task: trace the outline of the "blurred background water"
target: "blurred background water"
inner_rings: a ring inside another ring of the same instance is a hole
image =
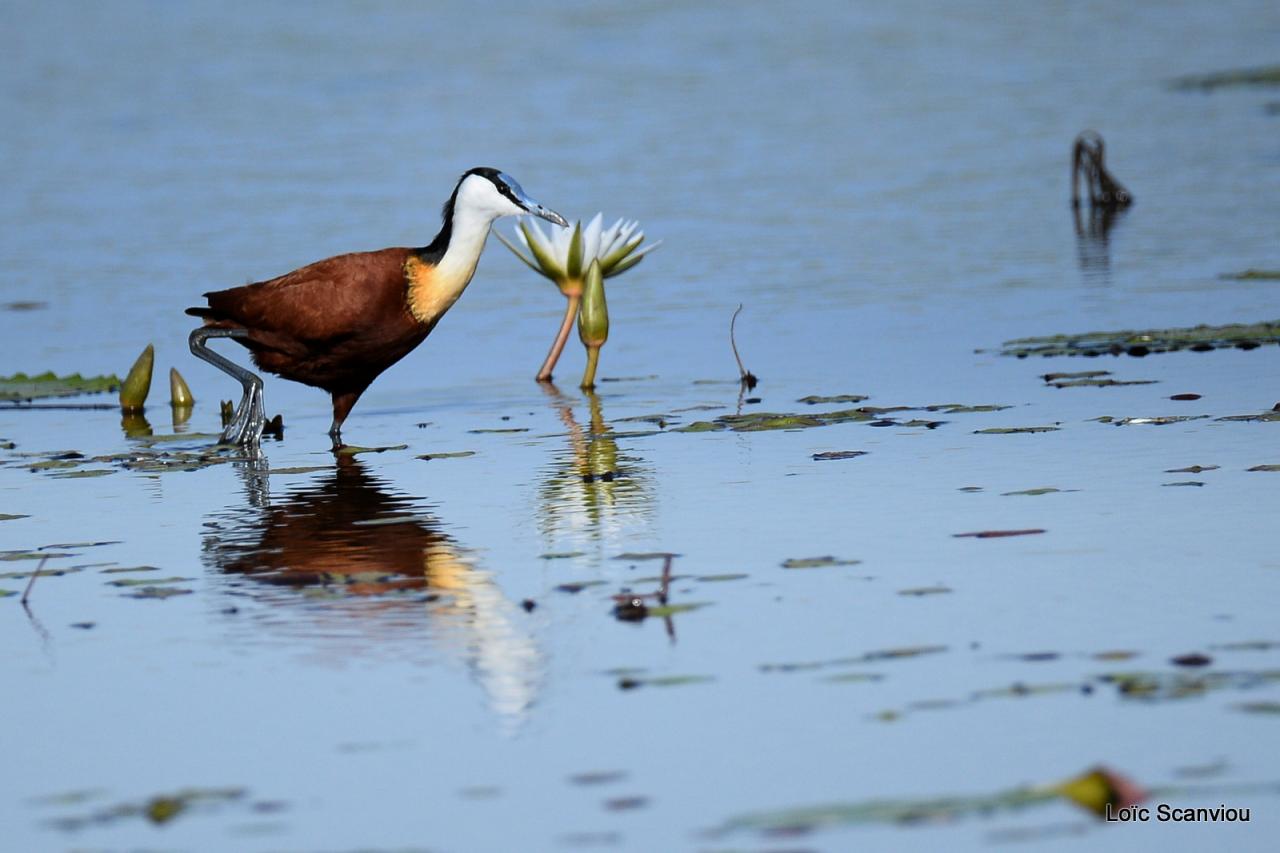
[[[43,302],[43,308],[0,311],[1,371],[122,372],[147,342],[188,377],[199,401],[193,427],[212,432],[231,383],[187,354],[185,309],[207,291],[266,278],[339,252],[428,243],[457,174],[474,165],[495,165],[568,218],[634,216],[663,247],[609,287],[612,333],[602,361],[607,382],[593,402],[573,388],[581,360],[572,343],[553,395],[531,381],[564,307],[556,291],[491,241],[471,288],[425,344],[375,383],[346,425],[349,442],[409,447],[336,466],[327,452],[328,399],[318,391],[267,378],[267,410],[286,414],[287,440],[266,445],[271,469],[322,468],[270,476],[230,464],[187,473],[54,480],[10,455],[0,476],[3,549],[113,540],[49,564],[89,568],[36,584],[32,623],[10,597],[2,621],[6,710],[0,813],[13,849],[734,849],[772,849],[768,838],[699,834],[742,812],[824,802],[989,791],[1061,778],[1102,760],[1153,784],[1220,761],[1228,783],[1280,779],[1274,720],[1235,709],[1242,700],[1274,700],[1275,481],[1245,468],[1277,461],[1272,424],[1205,422],[1115,429],[1089,417],[1258,413],[1280,400],[1275,349],[1160,355],[1141,361],[1018,361],[979,351],[1023,335],[1275,319],[1277,282],[1221,280],[1221,273],[1280,266],[1280,88],[1175,89],[1178,75],[1275,63],[1280,11],[1273,2],[1013,3],[578,3],[4,3],[0,8],[0,303]],[[781,841],[805,849],[983,847],[998,827],[1027,826],[1040,846],[1270,849],[1279,800],[1262,797],[1248,826],[1093,828],[1072,810],[927,828],[858,827]],[[766,410],[796,411],[804,394],[869,394],[874,405],[1009,404],[1008,413],[958,415],[936,430],[835,426],[797,432],[628,436],[655,412],[683,424],[737,409],[736,377],[726,326],[739,302],[738,339]],[[884,712],[1022,681],[1084,681],[1106,668],[1090,654],[1133,648],[1143,669],[1165,670],[1170,655],[1257,640],[1263,651],[1223,653],[1219,665],[1253,685],[1182,702],[1132,702],[1113,693],[959,705],[885,721]],[[1138,199],[1104,240],[1076,236],[1068,203],[1069,143],[1085,127],[1105,134],[1112,169]],[[127,447],[116,413],[0,412],[0,434],[22,451],[112,453]],[[244,785],[257,803],[153,827],[127,818],[62,831],[48,821],[192,785]],[[674,550],[678,598],[713,605],[675,617],[676,642],[654,618],[637,627],[613,620],[610,596],[661,567],[615,556]],[[882,667],[871,685],[759,669],[933,643],[947,652]],[[159,602],[124,599],[100,571],[143,564],[186,578],[194,594]],[[1070,391],[1043,387],[1038,372],[1099,368],[1160,384]],[[618,669],[713,681],[619,691]],[[780,569],[783,559],[830,554],[862,564],[803,574]],[[1045,536],[1003,541],[952,540],[951,534],[990,528],[1047,528]],[[1222,466],[1203,488],[1162,488],[1191,463]],[[342,573],[406,576],[414,582],[334,591]],[[979,427],[1056,423],[1048,435],[974,436]],[[36,798],[77,789],[98,791],[76,807]],[[859,460],[815,464],[813,452],[867,449]],[[567,781],[598,770],[626,774],[607,786]],[[1079,492],[1016,498],[1001,493],[1046,485]],[[1184,390],[1204,395],[1191,409],[1167,399]],[[902,597],[897,591],[935,585],[952,593]],[[1061,657],[1033,665],[1015,655],[1048,650]],[[476,456],[422,461],[414,456],[455,450]],[[602,580],[574,595],[557,585]]]

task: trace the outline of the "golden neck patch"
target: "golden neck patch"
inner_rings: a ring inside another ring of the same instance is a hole
[[[431,265],[412,255],[403,265],[407,288],[407,301],[410,312],[420,323],[433,326],[457,300],[470,281],[475,270],[475,264],[462,268]]]

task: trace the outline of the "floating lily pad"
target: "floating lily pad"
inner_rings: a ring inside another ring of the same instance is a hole
[[[1149,701],[1176,700],[1201,696],[1213,691],[1250,689],[1280,683],[1280,670],[1260,670],[1256,671],[1221,671],[1189,672],[1185,671],[1113,673],[1101,676],[1100,681],[1114,686],[1122,698]]]
[[[709,606],[709,602],[692,602],[688,603],[651,606],[647,608],[648,617],[663,618],[685,612],[689,612]]]
[[[1044,529],[1018,529],[1016,530],[990,530],[957,534],[953,534],[953,538],[963,538],[967,537],[980,539],[1010,537],[1029,535],[1042,534],[1046,532]]]
[[[123,819],[142,818],[154,824],[164,824],[191,809],[213,807],[243,798],[247,791],[242,788],[187,788],[168,794],[161,794],[140,802],[123,802],[86,815],[77,815],[54,818],[48,822],[54,827],[66,831],[80,831],[94,826],[110,824]],[[73,804],[82,800],[64,800],[48,803],[52,805]],[[94,791],[83,800],[98,796],[98,792]]]
[[[846,395],[824,396],[811,395],[796,400],[798,402],[810,405],[842,403],[855,403],[864,401],[869,398],[864,395]]]
[[[332,470],[332,466],[324,465],[318,465],[316,466],[299,466],[275,468],[269,469],[268,475],[294,475],[311,473]]]
[[[587,552],[579,551],[567,551],[565,552],[550,552],[539,555],[540,559],[548,560],[567,559],[585,556]]]
[[[1194,393],[1180,393],[1169,396],[1169,399],[1175,401],[1193,401],[1201,399],[1202,395]]]
[[[1041,433],[1060,430],[1059,426],[1028,426],[1024,427],[1004,427],[988,428],[974,431],[974,434],[1010,434],[1033,433]]]
[[[1137,356],[1188,349],[1199,351],[1233,347],[1244,349],[1280,342],[1280,320],[1248,324],[1234,324],[1219,326],[1204,325],[1186,328],[1111,331],[1023,338],[1004,342],[1000,354],[1024,358],[1032,355],[1047,356],[1087,356],[1127,354]]]
[[[948,414],[981,413],[995,412],[1013,408],[1008,405],[991,404],[969,405],[952,403],[931,405],[924,407],[928,412],[941,411]]]
[[[1139,417],[1128,417],[1119,419],[1097,420],[1118,426],[1133,425],[1165,425],[1209,418],[1209,415],[1189,416],[1191,415],[1181,416]]]
[[[948,594],[954,592],[951,588],[944,586],[926,586],[903,589],[898,591],[897,595],[919,597],[941,594]]]
[[[171,597],[189,594],[193,594],[193,590],[187,589],[163,586],[144,586],[139,588],[135,588],[127,597],[142,599],[165,599]]]
[[[1252,269],[1252,268],[1240,272],[1220,274],[1219,278],[1230,280],[1280,280],[1280,270]]]
[[[1077,490],[1064,490],[1053,487],[1039,487],[1022,490],[1002,493],[1002,496],[1038,496],[1066,491],[1079,491]]]
[[[1090,378],[1086,379],[1059,380],[1048,383],[1053,387],[1058,388],[1083,387],[1108,387],[1138,385],[1156,384],[1159,380],[1119,380],[1108,378]]]
[[[29,517],[29,515],[21,514],[0,513],[0,521],[16,520]]]
[[[133,578],[108,581],[108,585],[125,588],[185,582],[191,581],[196,579],[188,577],[175,576],[166,578]]]
[[[146,565],[138,565],[140,566],[122,567],[115,567],[102,569],[101,573],[105,574],[134,573],[160,571],[158,567]]]
[[[1167,469],[1163,472],[1168,473],[1191,473],[1196,474],[1208,471],[1218,470],[1220,466],[1216,465],[1200,466],[1202,465],[1193,465],[1182,468]]]
[[[703,675],[672,675],[670,676],[636,677],[632,676],[620,678],[617,685],[620,689],[627,690],[648,686],[653,687],[665,687],[686,686],[711,682],[715,680],[713,676]]]
[[[681,555],[667,552],[625,552],[614,557],[613,559],[634,562],[665,559],[669,557],[674,558]]]
[[[750,575],[743,573],[726,573],[722,574],[716,574],[695,576],[695,580],[703,582],[724,582],[738,580],[748,578]]]
[[[1174,89],[1212,91],[1222,88],[1248,86],[1280,86],[1280,65],[1270,65],[1208,73],[1187,75],[1174,79],[1171,83]]]
[[[1261,465],[1256,465],[1247,469],[1247,471],[1254,472],[1280,472],[1280,464],[1259,464]]]
[[[10,597],[18,594],[15,590],[0,589],[0,598]]]
[[[522,433],[530,431],[529,428],[512,427],[514,428],[482,428],[467,430],[472,434],[501,434]]]
[[[352,445],[345,445],[341,447],[336,451],[339,455],[348,456],[370,453],[381,453],[389,451],[403,450],[408,448],[406,444],[399,444],[399,445],[367,447]]]
[[[1254,414],[1227,416],[1223,416],[1215,419],[1219,421],[1238,422],[1280,422],[1280,409],[1273,409],[1262,413]]]
[[[568,783],[579,786],[592,786],[608,784],[624,780],[628,774],[624,771],[611,770],[613,771],[592,771],[573,774],[568,777]]]
[[[811,456],[816,461],[825,461],[849,459],[855,458],[863,455],[867,455],[867,451],[829,451],[816,453]]]
[[[1189,481],[1178,481],[1160,484],[1165,487],[1202,487],[1206,484],[1201,481],[1187,480]]]
[[[120,384],[120,379],[114,375],[83,377],[78,373],[60,377],[51,372],[30,376],[21,372],[8,377],[0,377],[0,400],[13,401],[68,397],[89,394],[111,392],[117,390]]]
[[[850,560],[838,559],[830,555],[817,557],[788,559],[780,563],[783,569],[809,569],[861,564],[861,560]]]
[[[1272,701],[1256,701],[1254,702],[1239,703],[1233,706],[1237,710],[1247,713],[1271,715],[1280,715],[1280,702]]]
[[[1065,380],[1086,379],[1103,377],[1112,375],[1110,371],[1102,370],[1089,370],[1091,371],[1069,372],[1059,372],[1044,374],[1041,378],[1047,383],[1052,383],[1058,381]]]
[[[589,580],[587,581],[564,583],[557,585],[554,589],[557,591],[575,594],[585,589],[596,586],[604,585],[606,582],[602,580]]]
[[[426,461],[438,459],[457,458],[463,458],[476,455],[476,451],[456,451],[452,452],[440,452],[420,455],[414,458]]]
[[[93,478],[109,475],[116,472],[111,469],[79,469],[81,470],[67,471],[50,474],[51,478],[64,479],[70,479]]]

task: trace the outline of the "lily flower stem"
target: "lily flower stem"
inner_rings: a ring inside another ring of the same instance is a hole
[[[587,346],[587,362],[582,381],[580,387],[585,390],[593,389],[595,386],[595,375],[598,363],[600,351],[600,346]]]
[[[543,364],[536,377],[538,382],[547,382],[551,381],[553,371],[563,350],[575,320],[581,299],[581,295],[569,295],[567,299],[566,311],[559,331]]]

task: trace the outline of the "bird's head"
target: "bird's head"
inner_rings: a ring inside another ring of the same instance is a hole
[[[463,210],[480,215],[490,220],[509,215],[534,215],[566,227],[568,222],[559,214],[545,207],[528,196],[512,177],[496,169],[476,166],[462,175],[449,202],[455,214]]]

